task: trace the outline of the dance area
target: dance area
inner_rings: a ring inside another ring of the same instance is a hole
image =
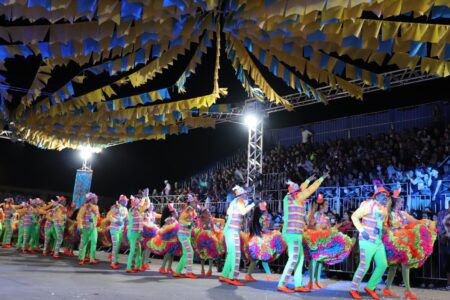
[[[202,278],[197,280],[173,278],[156,272],[161,265],[161,259],[152,259],[151,269],[144,272],[130,275],[112,270],[109,266],[107,253],[99,252],[100,263],[96,265],[87,265],[80,268],[76,259],[72,258],[65,258],[57,261],[50,258],[44,258],[39,255],[27,255],[19,254],[15,251],[0,248],[0,270],[1,294],[8,295],[7,299],[15,300],[30,299],[42,300],[53,299],[83,299],[87,300],[106,299],[114,300],[127,299],[245,299],[342,299],[350,299],[348,293],[350,281],[323,280],[330,287],[324,290],[301,294],[282,294],[276,291],[277,281],[265,281],[263,272],[253,275],[258,281],[242,287],[237,287],[222,283],[217,280],[217,271],[212,278]],[[448,291],[424,289],[418,289],[414,290],[420,299],[447,299]],[[127,259],[125,255],[119,254],[119,262],[125,264]],[[401,293],[402,287],[393,287],[394,292]],[[194,271],[198,273],[200,269],[199,265],[194,265]]]

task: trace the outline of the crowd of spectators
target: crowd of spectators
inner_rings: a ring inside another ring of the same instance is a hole
[[[411,189],[409,194],[429,196],[434,202],[438,201],[441,205],[426,204],[434,209],[443,206],[444,199],[442,195],[450,192],[449,182],[450,178],[450,166],[447,159],[450,154],[450,125],[429,128],[423,129],[408,129],[400,132],[392,131],[376,136],[368,135],[364,138],[329,141],[321,144],[314,144],[303,138],[302,143],[288,147],[277,146],[263,155],[263,173],[277,176],[266,175],[264,185],[265,190],[269,184],[272,188],[278,188],[284,186],[284,181],[288,178],[295,181],[302,181],[313,173],[318,174],[327,171],[332,175],[327,179],[325,193],[329,197],[333,196],[337,187],[341,187],[341,197],[351,197],[357,195],[361,197],[368,197],[373,191],[371,185],[374,180],[380,180],[383,184],[392,185],[408,184]],[[237,183],[245,184],[246,156],[243,152],[239,157],[235,157],[231,163],[224,164],[223,168],[217,168],[193,177],[188,181],[174,189],[173,194],[180,194],[188,190],[208,198],[210,203],[219,202],[225,202],[229,199],[232,186]],[[308,139],[312,135],[308,131]],[[272,178],[276,182],[269,182]]]

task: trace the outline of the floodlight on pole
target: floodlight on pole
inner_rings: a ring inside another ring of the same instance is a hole
[[[90,165],[89,163],[92,158],[94,153],[99,153],[101,152],[101,148],[83,147],[80,150],[80,156],[83,160],[83,164],[82,169],[91,169]]]
[[[259,121],[259,118],[254,114],[249,114],[244,117],[244,122],[247,127],[251,128],[255,128],[257,125]]]

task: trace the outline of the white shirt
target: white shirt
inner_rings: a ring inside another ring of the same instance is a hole
[[[309,139],[310,136],[312,136],[312,134],[309,130],[305,129],[301,131],[302,139],[302,143],[307,143]]]
[[[171,186],[169,183],[167,183],[164,189],[164,193],[165,195],[169,195],[170,194]]]

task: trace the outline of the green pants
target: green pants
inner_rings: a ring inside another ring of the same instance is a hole
[[[53,242],[53,244],[56,242],[56,234],[55,234],[53,226],[49,227],[44,229],[45,236],[44,237],[44,247],[43,251],[44,253],[48,253],[48,249],[52,242]],[[52,251],[53,250],[55,249],[54,244],[52,247]]]
[[[294,272],[294,287],[302,287],[302,272],[304,260],[304,255],[302,241],[302,234],[284,233],[283,236],[288,248],[288,256],[289,258],[279,282],[278,286],[280,287],[287,286],[289,279]]]
[[[112,262],[113,264],[117,264],[118,262],[118,254],[120,249],[121,243],[123,239],[123,229],[118,229],[120,230],[110,230],[111,239],[112,243]]]
[[[36,249],[39,248],[40,236],[40,223],[39,223],[35,222],[37,223],[33,223],[31,231],[31,236],[29,244],[30,246],[30,250]]]
[[[33,227],[32,225],[30,226],[22,226],[23,228],[23,236],[22,249],[25,250],[27,249],[27,245],[30,245],[30,250],[32,250],[31,246],[30,244],[33,231]]]
[[[179,261],[175,272],[179,274],[181,274],[184,268],[186,269],[186,273],[192,273],[192,269],[194,252],[192,247],[191,240],[191,232],[189,231],[185,233],[178,233],[178,237],[180,241],[182,248],[182,255]]]
[[[382,242],[373,243],[369,241],[361,240],[359,241],[360,253],[360,262],[358,267],[354,275],[351,287],[351,290],[357,290],[359,286],[370,266],[372,259],[374,259],[375,263],[375,268],[367,284],[367,288],[374,290],[381,280],[382,277],[387,268],[387,261],[385,248]]]
[[[225,263],[221,274],[222,276],[231,280],[237,278],[239,274],[239,270],[241,254],[240,240],[239,231],[233,230],[225,230],[224,232],[227,252],[226,257]]]
[[[142,255],[141,240],[142,236],[140,232],[134,232],[131,231],[127,232],[127,237],[129,241],[130,247],[127,264],[127,270],[132,270],[133,260],[135,261],[135,268],[141,268],[142,266]]]
[[[12,221],[11,219],[7,219],[6,221],[5,219],[5,231],[3,237],[3,242],[2,240],[3,245],[9,245],[11,244],[11,240],[13,232],[12,225]]]
[[[16,246],[16,249],[20,250],[21,248],[22,250],[23,238],[24,228],[21,221],[19,221],[18,226],[18,238]]]
[[[53,226],[54,230],[53,231],[56,236],[55,242],[54,253],[55,255],[59,254],[61,246],[63,241],[64,235],[64,231],[65,227],[63,226],[55,226],[57,225]],[[95,231],[97,231],[96,229]]]
[[[90,241],[90,260],[94,260],[95,258],[97,244],[97,240],[98,236],[97,228],[88,228],[86,229],[82,229],[81,232],[81,240],[79,248],[79,259],[80,261],[85,259],[88,244]]]

